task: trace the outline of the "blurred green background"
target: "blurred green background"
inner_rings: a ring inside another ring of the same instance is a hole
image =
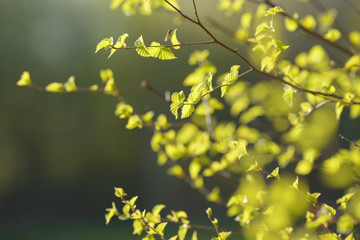
[[[85,93],[59,94],[40,92],[32,89],[16,87],[16,82],[24,70],[29,71],[34,84],[45,86],[51,82],[65,82],[71,74],[75,76],[77,85],[85,87],[95,84],[101,84],[99,73],[100,69],[111,68],[114,72],[116,84],[120,86],[138,87],[144,79],[161,92],[180,90],[185,76],[194,69],[187,64],[189,53],[196,49],[192,47],[176,52],[178,59],[173,61],[163,61],[139,57],[134,51],[120,51],[107,60],[108,52],[94,53],[96,45],[102,38],[113,36],[116,40],[119,35],[127,32],[130,36],[127,41],[129,45],[142,34],[145,40],[162,42],[168,29],[174,29],[174,15],[167,11],[159,11],[156,17],[150,16],[125,17],[120,10],[112,12],[109,8],[110,1],[84,0],[0,0],[0,44],[1,48],[0,81],[0,239],[134,239],[130,223],[114,221],[105,227],[104,212],[115,199],[113,186],[124,187],[131,196],[139,195],[139,207],[150,209],[156,204],[162,203],[175,210],[191,210],[195,216],[202,215],[206,223],[205,209],[207,205],[201,196],[184,183],[166,175],[165,169],[156,167],[156,155],[151,151],[149,142],[152,134],[148,129],[130,131],[125,129],[126,121],[117,119],[114,115],[116,99],[102,94]],[[150,109],[157,113],[169,113],[169,106],[147,92],[130,92],[123,95],[138,112],[143,113]],[[207,40],[203,34],[197,35],[189,23],[178,27],[181,41],[190,41],[197,38]],[[223,64],[227,56],[221,56],[213,62]],[[230,63],[218,67],[226,72]],[[186,35],[180,32],[186,28]]]
[[[156,166],[156,157],[149,147],[151,132],[145,129],[129,131],[124,128],[126,122],[114,117],[116,100],[109,96],[89,93],[63,94],[41,93],[32,89],[16,87],[16,83],[23,71],[28,70],[34,83],[43,86],[51,82],[65,82],[70,75],[74,75],[78,86],[87,86],[100,83],[99,70],[109,68],[114,71],[116,84],[120,86],[139,86],[144,79],[161,92],[181,90],[181,81],[194,69],[187,64],[189,53],[201,47],[190,47],[174,53],[179,59],[166,62],[154,59],[141,58],[133,51],[119,51],[107,60],[107,52],[94,53],[96,44],[105,37],[117,37],[125,32],[129,34],[128,43],[134,42],[142,33],[146,41],[162,41],[168,29],[174,29],[174,15],[166,11],[160,11],[156,16],[146,17],[140,16],[126,17],[119,11],[109,11],[109,1],[85,0],[0,0],[0,7],[0,176],[0,239],[139,239],[132,236],[129,223],[112,222],[106,227],[104,218],[105,210],[115,200],[113,186],[124,187],[131,196],[138,195],[141,208],[151,209],[154,204],[162,203],[175,210],[186,209],[193,220],[201,217],[206,222],[204,211],[208,205],[197,192],[184,183],[166,175],[165,170]],[[169,110],[168,106],[148,92],[130,92],[124,94],[128,102],[134,106],[139,113],[152,109],[158,114]],[[210,59],[218,68],[219,74],[226,71],[238,60],[216,47],[212,47]],[[199,33],[191,24],[185,23],[177,27],[180,41],[208,40],[204,34]],[[200,8],[210,15],[214,9],[217,1],[200,1]],[[237,22],[227,25],[236,30]],[[348,137],[356,137],[350,129]],[[184,10],[191,10],[189,5]]]

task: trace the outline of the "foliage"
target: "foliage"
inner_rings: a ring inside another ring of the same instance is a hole
[[[132,50],[140,56],[169,60],[177,59],[174,52],[182,47],[198,45],[217,45],[225,52],[235,55],[238,59],[227,73],[217,75],[217,67],[209,61],[210,50],[194,50],[189,59],[189,64],[197,67],[184,80],[184,85],[192,88],[172,93],[169,100],[146,82],[132,91],[147,90],[162,98],[169,105],[173,118],[165,114],[156,115],[151,111],[140,114],[121,96],[122,87],[117,87],[113,72],[109,69],[99,71],[103,86],[93,85],[87,88],[79,88],[75,83],[75,77],[71,76],[65,83],[53,82],[44,87],[34,85],[28,72],[23,73],[16,85],[32,87],[40,91],[60,93],[88,91],[99,92],[116,97],[119,101],[115,110],[115,116],[127,120],[126,129],[147,127],[155,132],[150,142],[152,149],[158,156],[158,165],[167,165],[167,173],[188,183],[208,200],[224,207],[228,217],[239,223],[239,229],[232,230],[219,227],[219,220],[213,216],[211,208],[205,210],[211,226],[192,225],[185,211],[173,211],[164,218],[160,213],[166,206],[157,204],[151,211],[141,210],[136,206],[137,197],[127,198],[123,188],[115,188],[115,194],[123,205],[120,211],[114,202],[105,215],[107,224],[115,216],[121,220],[133,220],[133,235],[141,235],[143,239],[184,239],[191,233],[191,240],[198,239],[197,228],[211,230],[215,233],[214,240],[225,240],[239,233],[246,239],[356,239],[358,235],[356,231],[360,218],[360,141],[352,141],[338,133],[338,124],[344,109],[349,108],[351,120],[360,117],[360,32],[352,28],[348,34],[338,22],[335,8],[323,9],[319,15],[292,13],[268,0],[259,1],[243,0],[218,0],[218,9],[226,15],[233,15],[240,20],[240,24],[232,36],[240,46],[252,46],[249,52],[240,51],[219,39],[200,18],[196,0],[189,1],[195,16],[187,15],[181,8],[181,4],[174,0],[111,0],[111,9],[121,8],[125,15],[145,14],[150,15],[163,8],[195,25],[209,37],[208,41],[182,43],[177,39],[182,33],[170,30],[166,33],[165,42],[170,39],[171,44],[162,44],[154,41],[147,45],[141,34],[132,45],[126,43],[131,36],[124,32],[114,44],[113,37],[105,38],[98,43],[95,52],[102,50],[109,51],[109,57],[122,50]],[[284,33],[299,32],[315,42],[308,50],[300,52],[287,59],[284,54],[299,43],[288,43],[280,33]],[[307,178],[311,173],[319,176],[327,187],[340,189],[344,192],[333,204],[325,194],[311,191],[311,182],[307,184]],[[349,144],[349,148],[339,148],[330,155],[325,150],[338,137]],[[220,186],[207,179],[223,179],[232,191],[232,195],[226,195]],[[178,224],[178,232],[172,236],[166,233],[167,224]],[[228,109],[229,113],[228,121],[220,121],[217,113],[225,114]],[[333,54],[341,54],[342,58],[334,58]],[[252,72],[256,80],[248,78]]]

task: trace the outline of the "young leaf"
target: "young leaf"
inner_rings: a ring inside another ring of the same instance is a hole
[[[231,234],[231,232],[220,232],[219,235],[219,239],[222,240],[226,240]]]
[[[28,86],[32,84],[31,82],[30,75],[28,71],[24,71],[20,78],[20,80],[18,80],[16,84],[18,85],[16,86]]]
[[[224,80],[224,82],[229,83],[233,83],[237,80],[238,76],[238,70],[240,67],[240,65],[235,65],[231,67],[230,72],[231,73],[226,74]]]
[[[110,53],[108,57],[109,58],[111,57],[113,53],[124,46],[125,39],[129,36],[128,35],[126,32],[125,34],[121,35],[118,39],[115,44],[112,48]]]
[[[163,223],[158,224],[156,228],[156,232],[160,235],[162,236],[164,235],[164,231],[167,224],[167,222],[163,222]]]
[[[267,178],[272,178],[270,177],[279,178],[279,167],[275,168],[268,176],[267,174]]]
[[[307,192],[307,198],[310,202],[314,203],[318,203],[317,202],[318,197],[322,194],[321,193],[317,193],[317,192],[310,194],[312,193]]]
[[[339,120],[342,112],[345,105],[343,102],[336,102],[335,107],[336,118]]]
[[[192,235],[192,236],[191,240],[198,240],[197,233],[197,231],[194,231]]]
[[[186,236],[188,230],[188,226],[184,224],[185,225],[181,225],[179,228],[178,232],[179,240],[184,240]]]
[[[185,118],[189,117],[193,112],[195,109],[193,104],[185,104],[182,108],[181,117],[182,119]]]
[[[64,87],[67,93],[68,92],[72,92],[77,91],[77,88],[75,82],[75,78],[76,77],[72,76],[67,80],[68,81],[64,83]]]
[[[141,118],[137,115],[133,115],[129,117],[127,125],[125,127],[130,130],[136,128],[136,127],[141,128],[143,127],[142,124]]]
[[[135,41],[134,45],[136,46],[136,51],[140,56],[145,57],[151,57],[151,54],[149,53],[147,48],[144,42],[142,35]]]
[[[227,94],[229,90],[229,84],[227,83],[222,86],[221,87],[221,97],[224,97],[226,93]]]
[[[103,48],[105,48],[106,51],[113,43],[113,39],[111,36],[110,38],[106,38],[104,39],[100,42],[98,44],[96,48],[95,54],[96,53]]]
[[[170,40],[171,40],[172,45],[177,45],[182,44],[178,41],[176,33],[177,31],[177,29],[175,29],[172,35]],[[180,49],[180,46],[173,46],[174,49]]]
[[[332,42],[334,42],[338,40],[341,36],[341,32],[339,30],[335,29],[330,29],[324,36],[324,38]]]
[[[114,187],[115,191],[115,196],[119,197],[120,198],[128,195],[124,192],[123,188],[118,188]]]
[[[269,9],[270,10],[265,11],[265,16],[274,15],[278,14],[276,13],[281,13],[285,12],[281,7],[277,6],[274,7]]]
[[[95,84],[89,87],[89,88],[91,92],[97,92],[99,88],[97,84]]]
[[[296,179],[293,183],[291,187],[297,190],[298,190],[298,185],[299,181],[298,180],[298,176],[296,176]]]
[[[57,82],[53,82],[53,83],[48,84],[45,88],[46,91],[51,92],[55,92],[59,93],[63,92],[64,86],[64,84],[62,83]]]
[[[113,94],[116,88],[115,87],[114,78],[112,78],[108,80],[105,85],[104,89],[104,93],[109,94]]]
[[[151,57],[158,58],[162,60],[169,60],[177,58],[173,55],[173,54],[170,49],[160,45],[160,43],[154,42],[152,42],[150,46],[147,48],[149,53]]]
[[[205,81],[204,85],[211,91],[213,90],[212,79],[213,79],[213,75],[211,72],[205,77]]]
[[[301,25],[305,28],[310,30],[314,30],[317,24],[316,20],[315,19],[312,15],[308,15],[306,16],[300,20]]]

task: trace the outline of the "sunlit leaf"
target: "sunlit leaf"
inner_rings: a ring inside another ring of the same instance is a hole
[[[111,36],[110,38],[106,38],[99,42],[96,48],[95,54],[96,53],[103,48],[105,48],[106,51],[113,43],[113,39]]]
[[[177,30],[176,28],[171,36],[170,40],[171,40],[172,45],[177,45],[182,44],[178,41],[177,36],[176,34]],[[180,46],[173,46],[174,49],[180,49]]]
[[[20,80],[18,80],[16,84],[18,85],[16,86],[28,86],[32,84],[31,82],[30,75],[28,71],[24,71],[20,78]]]

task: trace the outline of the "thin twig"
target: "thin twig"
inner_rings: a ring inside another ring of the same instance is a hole
[[[165,95],[163,94],[159,91],[152,87],[148,82],[144,81],[141,82],[141,87],[146,90],[148,90],[148,91],[156,96],[166,103],[169,103],[169,101],[167,101]]]
[[[352,141],[346,137],[341,134],[338,134],[339,137],[344,140],[351,144],[351,145],[355,147],[360,148],[360,146],[353,141]]]

